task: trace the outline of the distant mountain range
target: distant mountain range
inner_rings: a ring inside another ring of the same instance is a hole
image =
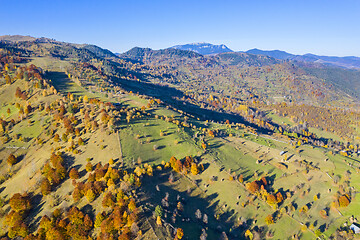
[[[191,51],[204,55],[216,54],[228,52],[233,52],[233,51],[223,44],[219,45],[215,45],[208,43],[191,43],[193,44],[177,45],[170,48],[172,48]]]
[[[359,57],[351,56],[347,57],[325,56],[321,56],[312,54],[296,55],[290,53],[284,52],[286,51],[275,50],[267,51],[254,48],[245,52],[252,54],[269,56],[277,59],[284,60],[292,60],[306,62],[318,63],[335,66],[345,68],[360,68],[360,59]]]
[[[328,56],[321,56],[313,54],[296,55],[280,50],[263,50],[255,48],[247,51],[240,51],[237,53],[244,53],[256,55],[261,55],[271,57],[280,60],[289,60],[307,63],[317,63],[335,67],[338,67],[350,69],[360,69],[360,57],[350,56],[346,57]],[[100,48],[94,45],[84,44],[74,44],[64,43],[48,38],[36,38],[31,36],[11,35],[0,36],[0,41],[20,42],[24,42],[51,43],[64,44],[70,46],[70,45],[91,51],[99,57],[107,57],[124,56],[124,54],[113,53],[108,50]],[[230,53],[235,51],[229,49],[225,44],[216,45],[208,43],[190,43],[192,44],[177,45],[165,50],[177,54],[180,52],[172,52],[170,49],[174,49],[190,51],[203,55],[214,55],[224,53]],[[141,48],[135,48],[131,50],[138,50]]]
[[[321,56],[313,54],[296,55],[284,51],[278,50],[262,50],[254,48],[244,52],[250,54],[269,56],[276,59],[283,60],[292,60],[302,62],[318,63],[327,65],[332,66],[351,69],[354,68],[360,68],[360,58],[353,56],[346,57],[328,56]],[[222,53],[235,52],[223,44],[219,45],[215,45],[208,43],[192,43],[190,44],[178,45],[171,47],[177,49],[191,51],[204,55],[213,55]]]

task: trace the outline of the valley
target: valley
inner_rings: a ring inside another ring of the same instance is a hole
[[[358,70],[340,70],[331,68],[326,76],[313,68],[305,69],[303,65],[266,56],[235,52],[206,55],[179,49],[156,50],[136,48],[118,56],[97,46],[66,43],[44,38],[21,38],[17,41],[9,37],[0,41],[0,191],[0,236],[4,239],[246,239],[349,239],[356,238],[349,226],[357,221],[360,211],[357,193],[360,189],[359,126],[360,114],[356,88],[351,88],[357,78]],[[333,79],[327,78],[333,71],[353,75],[348,84],[339,89]]]

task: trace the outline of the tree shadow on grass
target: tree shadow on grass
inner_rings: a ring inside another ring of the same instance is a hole
[[[40,216],[36,218],[34,217],[37,215],[43,210],[43,207],[45,203],[46,202],[41,200],[43,200],[43,196],[39,194],[38,194],[31,197],[31,203],[33,207],[27,217],[30,221],[33,220],[30,224],[29,228],[35,231],[41,219],[41,216]],[[32,219],[36,219],[34,220]]]
[[[81,210],[84,214],[88,214],[91,219],[95,219],[95,215],[94,212],[95,212],[92,206],[93,205],[87,204],[81,208]]]
[[[72,156],[68,154],[64,153],[63,152],[62,156],[64,160],[64,167],[68,169],[73,165],[75,161],[75,157]]]
[[[157,150],[160,150],[165,148],[165,146],[163,145],[161,145],[157,147]]]
[[[114,78],[113,80],[119,84],[123,88],[128,91],[138,92],[140,94],[147,95],[153,97],[158,98],[165,103],[170,105],[173,107],[199,118],[203,120],[211,120],[221,122],[228,120],[231,122],[240,123],[245,123],[245,124],[255,128],[259,131],[265,133],[269,131],[259,127],[254,124],[248,122],[241,116],[229,113],[221,112],[216,111],[203,108],[191,103],[182,101],[177,99],[181,99],[185,96],[183,92],[177,89],[172,87],[154,84],[149,82],[140,81],[135,81],[122,79],[118,79]]]
[[[204,171],[208,169],[210,165],[209,163],[205,163],[203,164],[204,170]]]
[[[178,180],[185,177],[173,172],[175,179],[173,184],[168,184],[170,170],[166,169],[161,172],[155,172],[153,177],[145,176],[141,190],[144,193],[140,200],[142,205],[147,205],[149,209],[145,211],[145,217],[152,218],[154,209],[158,205],[162,206],[163,200],[167,195],[167,205],[163,205],[164,213],[167,213],[161,218],[167,223],[175,227],[180,227],[184,229],[185,236],[189,239],[199,239],[202,229],[207,229],[208,240],[219,239],[223,230],[228,235],[229,239],[237,239],[242,236],[244,229],[234,226],[237,218],[235,210],[222,207],[217,199],[218,193],[207,195],[203,193],[200,195],[193,195],[191,194],[197,187],[189,181],[183,179],[180,184],[186,184],[181,187],[185,191],[179,190]],[[202,218],[200,219],[194,215],[198,208],[201,212]],[[208,219],[208,224],[203,221],[204,213]],[[179,201],[183,207],[183,211],[178,210]],[[157,184],[159,187],[159,192],[156,188]],[[159,174],[158,178],[155,174]]]
[[[222,144],[219,140],[219,142],[213,143],[207,147],[210,149],[217,149],[223,146],[224,144],[223,142]]]
[[[63,92],[69,92],[71,87],[72,87],[71,82],[71,80],[67,78],[69,77],[63,72],[49,71],[48,70],[45,77],[51,79],[52,81],[52,83],[57,90]]]

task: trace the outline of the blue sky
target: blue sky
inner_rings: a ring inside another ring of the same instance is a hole
[[[360,56],[360,0],[311,0],[289,0],[285,1],[269,0],[238,1],[222,0],[180,0],[126,0],[111,1],[55,0],[48,1],[42,0],[25,1],[21,0],[0,0],[1,12],[0,35],[14,34],[29,35],[37,37],[43,36],[67,42],[95,44],[115,52],[124,52],[135,46],[148,47],[155,49],[165,48],[175,45],[196,42],[208,42],[216,44],[224,44],[236,51],[241,51],[253,48],[258,48],[267,50],[278,49],[297,54],[311,53],[323,55],[331,55],[346,56],[351,55]]]

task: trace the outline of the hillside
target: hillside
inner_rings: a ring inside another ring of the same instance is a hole
[[[171,48],[159,50],[153,50],[149,48],[143,48],[135,47],[124,53],[119,55],[120,59],[121,58],[138,61],[147,64],[153,65],[166,63],[172,65],[177,65],[180,60],[182,59],[190,61],[204,61],[205,58],[200,54],[190,51],[185,51]]]
[[[143,72],[143,76],[157,75],[158,77],[146,77],[142,80],[158,85],[165,85],[182,91],[186,95],[177,93],[168,95],[165,100],[165,94],[172,92],[167,90],[162,93],[153,96],[161,98],[165,101],[174,105],[178,108],[189,111],[191,106],[197,105],[212,111],[223,112],[240,115],[249,122],[253,122],[252,115],[266,122],[275,115],[266,113],[275,109],[277,104],[287,104],[299,106],[303,104],[310,106],[330,108],[337,112],[341,112],[338,108],[357,109],[359,102],[356,88],[352,87],[351,83],[357,83],[354,77],[347,80],[347,76],[357,76],[349,70],[332,68],[319,64],[282,61],[270,57],[244,53],[225,53],[214,56],[205,56],[187,51],[177,50],[176,54],[170,54],[165,50],[156,50],[136,48],[120,56],[121,58],[137,62],[138,72]],[[335,127],[328,131],[335,132],[349,142],[349,137],[354,140],[357,134],[355,119],[344,114],[343,119],[353,119],[346,132]],[[332,71],[343,71],[343,75],[336,79],[330,78],[331,74],[316,74],[321,68],[324,73]],[[291,118],[296,119],[295,124],[302,124],[305,119],[303,113],[297,112]],[[150,85],[145,85],[136,91],[152,95],[151,91],[146,91]],[[174,102],[174,98],[185,101],[190,105],[184,106]],[[323,121],[325,126],[335,120],[328,116]],[[241,110],[244,105],[250,107],[250,111]],[[343,84],[339,87],[341,81],[349,81],[351,84]],[[320,124],[313,124],[309,127],[319,128]],[[278,123],[275,117],[274,122],[283,125],[282,121]],[[338,126],[338,122],[334,122],[333,126]]]
[[[14,35],[3,35],[5,36],[0,36],[0,41],[10,41],[14,42],[27,41],[34,41],[37,39],[35,38],[30,36]]]
[[[303,68],[306,72],[312,75],[325,80],[327,82],[332,84],[346,93],[358,99],[360,98],[360,70],[347,70],[339,68],[322,67],[305,65]]]
[[[276,59],[285,60],[293,58],[295,55],[288,53],[284,51],[276,50],[271,50],[269,51],[257,49],[255,48],[256,49],[251,49],[245,52],[247,53],[259,55],[269,56],[274,58]]]
[[[149,49],[135,48],[119,57],[97,46],[64,43],[41,39],[21,42],[1,42],[0,47],[0,186],[0,236],[4,239],[169,239],[302,239],[355,238],[348,227],[360,213],[357,194],[360,188],[358,172],[360,168],[359,145],[356,139],[360,116],[359,112],[352,110],[353,97],[343,97],[343,91],[325,84],[320,73],[307,73],[302,67],[268,57],[242,53],[224,53],[213,56],[206,56],[190,51],[171,49],[155,51]],[[275,96],[287,94],[280,101],[266,102]],[[310,88],[314,93],[306,95]]]
[[[219,45],[215,45],[207,43],[194,43],[192,44],[177,45],[170,48],[173,48],[183,50],[192,51],[203,55],[207,55],[223,53],[228,52],[233,52],[233,51],[223,44]]]
[[[172,69],[168,69],[169,75],[172,75],[170,83],[176,82],[175,87],[179,86],[183,89],[191,89],[196,90],[199,94],[204,89],[211,87],[210,91],[221,92],[222,95],[229,96],[235,92],[240,93],[237,97],[244,100],[248,99],[248,95],[241,94],[242,92],[252,93],[264,101],[273,102],[277,102],[277,99],[288,100],[299,103],[322,105],[330,103],[336,105],[336,102],[344,102],[353,103],[355,100],[342,92],[344,88],[334,88],[332,81],[325,80],[315,74],[308,73],[299,66],[292,63],[280,61],[270,57],[244,53],[222,53],[215,56],[205,56],[197,54],[193,52],[167,49],[163,50],[156,50],[135,48],[119,56],[121,58],[135,61],[147,65],[172,67]],[[231,85],[232,89],[226,89]]]

